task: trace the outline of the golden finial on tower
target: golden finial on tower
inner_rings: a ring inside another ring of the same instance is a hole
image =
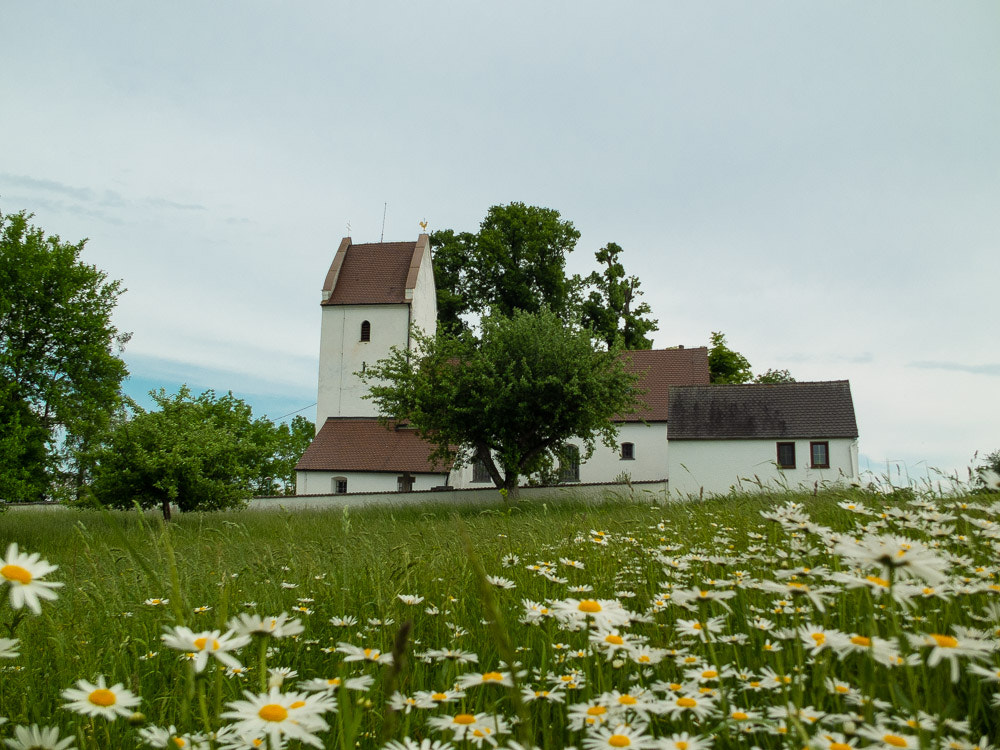
[[[419,222],[419,226],[421,226],[422,230],[422,231],[426,233],[428,223],[425,218],[424,220],[423,220]]]

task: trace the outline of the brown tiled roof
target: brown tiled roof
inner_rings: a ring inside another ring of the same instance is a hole
[[[828,438],[857,438],[858,432],[849,381],[842,381],[733,385],[713,385],[705,387],[674,387],[670,389],[668,440],[687,439],[735,439]]]
[[[433,466],[428,459],[433,448],[417,436],[415,430],[397,426],[394,422],[385,427],[375,418],[328,418],[296,466],[297,471],[424,473],[446,474],[451,466]]]
[[[632,350],[623,353],[628,370],[639,375],[638,387],[645,392],[639,399],[646,406],[633,413],[615,418],[625,422],[662,422],[668,419],[669,387],[681,385],[707,385],[710,381],[707,352],[706,346],[688,349]]]
[[[350,238],[344,238],[328,272],[324,286],[324,305],[393,304],[409,302],[406,291],[413,288],[416,282],[416,273],[427,237],[422,234],[416,242],[392,242],[353,244]]]

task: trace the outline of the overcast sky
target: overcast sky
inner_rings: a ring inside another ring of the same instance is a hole
[[[33,211],[36,225],[67,240],[90,239],[83,258],[124,283],[116,325],[134,334],[125,354],[134,395],[159,386],[234,391],[274,419],[316,402],[320,287],[341,237],[378,242],[385,209],[385,240],[414,240],[425,218],[433,229],[475,230],[491,205],[518,201],[558,209],[582,234],[569,271],[589,273],[595,250],[615,240],[660,323],[655,346],[706,345],[716,329],[759,370],[787,367],[798,380],[850,379],[859,426],[862,467],[884,472],[886,461],[904,461],[912,476],[926,476],[930,467],[964,472],[975,451],[1000,450],[1000,335],[996,330],[1000,248],[1000,2],[965,2],[539,2],[170,2],[4,3],[0,71],[0,211]]]

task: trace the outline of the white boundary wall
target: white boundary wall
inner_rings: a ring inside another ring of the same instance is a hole
[[[401,506],[418,505],[424,503],[465,505],[470,503],[503,504],[502,496],[494,486],[489,488],[465,489],[445,491],[425,491],[406,493],[391,492],[282,496],[255,498],[250,501],[249,508],[257,510],[285,510],[360,507],[368,505]],[[617,484],[572,484],[549,487],[522,487],[519,491],[519,499],[535,502],[556,502],[561,500],[586,499],[597,502],[612,498],[618,498],[632,502],[648,502],[652,504],[663,504],[667,499],[667,482],[649,482],[645,483],[634,483],[630,486]]]

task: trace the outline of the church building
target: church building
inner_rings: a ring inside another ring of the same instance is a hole
[[[626,366],[639,376],[643,407],[619,419],[619,443],[612,449],[599,443],[593,455],[582,462],[579,446],[569,441],[559,468],[559,483],[668,482],[672,497],[724,493],[747,482],[758,485],[805,486],[857,478],[857,429],[849,386],[846,381],[728,386],[710,386],[707,348],[676,348],[625,352]],[[428,234],[420,234],[416,241],[354,244],[349,236],[341,241],[324,282],[321,295],[321,325],[316,437],[297,465],[297,495],[375,493],[492,486],[482,466],[451,467],[432,464],[428,457],[433,449],[404,424],[379,424],[376,404],[364,398],[368,388],[358,375],[375,362],[388,356],[392,347],[413,349],[412,329],[433,333],[437,320],[436,292]]]

